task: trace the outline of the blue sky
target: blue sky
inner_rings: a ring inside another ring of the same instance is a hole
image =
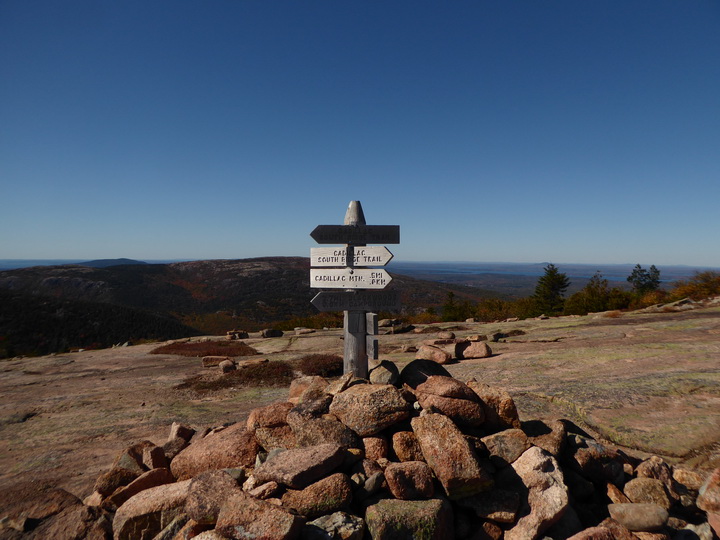
[[[0,258],[83,258],[192,259],[306,255],[315,244],[308,235],[317,224],[341,223],[349,200],[361,200],[368,224],[400,224],[401,244],[391,248],[397,260],[682,264],[720,267],[720,3],[714,0],[684,2],[657,0],[451,2],[397,1],[102,0],[0,0]]]

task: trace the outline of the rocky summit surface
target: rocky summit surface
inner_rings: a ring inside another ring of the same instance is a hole
[[[716,468],[717,418],[717,375],[718,309],[710,308],[691,313],[664,313],[500,323],[455,325],[454,338],[440,337],[435,345],[453,354],[458,342],[520,329],[524,333],[490,342],[491,356],[477,359],[456,358],[445,364],[413,357],[412,348],[432,336],[409,333],[380,337],[384,375],[373,383],[348,377],[296,379],[290,388],[231,389],[217,395],[183,396],[173,384],[201,372],[227,377],[219,368],[203,368],[200,360],[146,355],[150,346],[11,361],[4,365],[3,408],[1,538],[575,538],[712,538],[718,527],[720,473]],[[314,338],[314,351],[342,345],[339,334],[331,332],[250,340],[269,359],[293,357]],[[660,436],[646,438],[639,427],[650,424]],[[598,423],[612,412],[625,423]],[[674,413],[694,410],[683,424]],[[45,409],[23,409],[32,398]],[[667,433],[683,439],[669,444]]]

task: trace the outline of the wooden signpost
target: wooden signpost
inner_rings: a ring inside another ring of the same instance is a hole
[[[317,288],[344,289],[340,291],[320,291],[310,302],[321,311],[344,311],[344,373],[352,372],[356,377],[368,378],[368,351],[373,359],[377,359],[377,339],[371,337],[377,334],[377,316],[373,311],[399,309],[399,295],[393,291],[382,291],[393,278],[384,270],[370,267],[385,266],[392,258],[392,254],[383,246],[370,246],[366,244],[389,243],[399,244],[399,225],[366,225],[364,215],[360,201],[350,201],[343,225],[318,225],[311,233],[311,237],[320,244],[346,244],[342,247],[320,248],[311,248],[310,287]]]

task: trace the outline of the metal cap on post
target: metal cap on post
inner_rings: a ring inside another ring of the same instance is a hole
[[[344,221],[344,225],[366,225],[366,221],[360,201],[351,201],[346,212]]]

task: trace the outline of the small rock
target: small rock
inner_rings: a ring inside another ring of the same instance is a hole
[[[716,468],[713,472],[707,479],[700,489],[697,501],[697,507],[709,513],[720,513],[720,468]]]
[[[225,501],[232,495],[242,491],[236,480],[227,473],[221,470],[205,471],[194,478],[190,484],[184,512],[193,520],[201,524],[214,525],[217,520],[220,510]]]
[[[421,461],[407,461],[400,463],[390,463],[385,469],[385,478],[392,494],[396,499],[409,500],[430,498],[434,495],[433,476],[432,471],[426,463]]]
[[[634,503],[654,503],[668,511],[671,505],[662,481],[654,478],[639,477],[633,479],[626,483],[623,489],[626,496]]]
[[[234,361],[230,360],[223,360],[223,361],[219,363],[218,368],[219,367],[221,372],[224,373],[229,373],[236,370],[238,368],[237,367]]]
[[[352,490],[349,478],[344,473],[335,473],[312,484],[301,490],[288,489],[281,499],[283,506],[291,509],[298,514],[310,518],[314,518],[343,509],[349,504],[352,498]]]
[[[667,510],[655,504],[647,503],[635,503],[617,504],[616,503],[608,505],[608,511],[612,519],[613,519],[631,531],[646,531],[650,532],[659,530],[664,526],[667,521],[669,516]]]
[[[362,540],[365,532],[365,524],[364,520],[354,515],[343,512],[336,512],[332,514],[323,516],[313,521],[306,523],[300,534],[302,540]]]
[[[452,355],[450,353],[432,345],[421,345],[415,355],[417,359],[429,360],[441,365],[449,363],[452,359]]]
[[[229,356],[206,356],[202,358],[202,367],[208,368],[211,367],[218,367],[222,362],[227,361],[232,361]]]
[[[487,358],[492,356],[492,350],[486,342],[482,341],[464,341],[456,344],[455,349],[455,356],[459,359],[478,359]]]
[[[520,457],[530,446],[528,439],[524,432],[520,429],[508,429],[480,439],[487,448],[490,453],[491,459],[496,466],[501,467],[512,463]]]
[[[413,432],[407,431],[400,431],[393,434],[392,439],[392,447],[395,454],[401,462],[410,461],[425,461],[423,454],[416,436]]]
[[[396,364],[387,360],[383,360],[369,372],[369,379],[372,384],[387,384],[394,385],[398,382],[399,376],[399,370]]]

